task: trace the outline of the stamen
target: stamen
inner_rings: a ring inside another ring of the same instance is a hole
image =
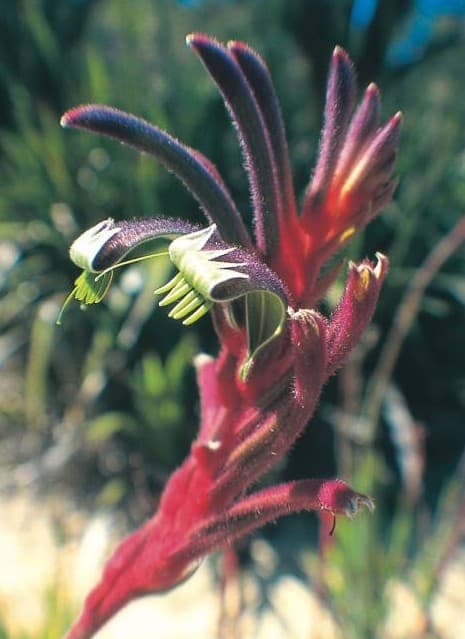
[[[192,289],[191,285],[185,281],[184,277],[181,277],[180,281],[176,285],[171,292],[166,295],[163,299],[159,301],[159,306],[165,306],[170,304],[180,299],[181,298]]]
[[[158,288],[154,291],[154,294],[159,295],[166,293],[171,290],[174,286],[180,282],[183,278],[182,274],[178,272],[171,280],[164,285]]]
[[[182,322],[183,325],[187,326],[192,324],[205,315],[211,308],[213,304],[212,302],[206,302],[200,306],[196,311]]]
[[[192,291],[184,298],[169,312],[168,316],[172,318],[177,320],[182,318],[188,315],[199,307],[204,301],[202,297],[198,295],[195,291]]]

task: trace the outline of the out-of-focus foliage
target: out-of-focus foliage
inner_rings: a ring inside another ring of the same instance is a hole
[[[53,580],[52,584],[44,588],[43,598],[44,620],[40,625],[32,630],[15,630],[11,631],[2,621],[0,616],[0,639],[60,639],[72,620],[74,611],[67,589],[69,585],[66,580],[63,574]]]
[[[460,28],[460,22],[456,19],[465,17],[465,2],[461,0],[416,0],[410,3],[397,3],[397,9],[401,9],[405,14],[400,31],[388,46],[385,57],[386,63],[392,67],[401,67],[415,62],[421,59],[428,47],[433,41],[437,33],[444,30],[449,38],[455,31],[456,27]],[[376,0],[354,0],[351,10],[350,27],[356,31],[364,31],[369,28],[376,16],[378,8],[381,3]],[[448,23],[445,29],[443,23]]]
[[[14,2],[2,2],[0,18],[0,27],[2,34],[0,45],[0,119],[2,128],[6,126],[14,126],[16,102],[15,91],[23,87],[32,95],[51,107],[62,109],[64,105],[69,70],[66,61],[82,37],[91,14],[91,10],[98,0],[67,1],[53,0],[36,1],[18,0]]]
[[[361,490],[379,494],[377,516],[355,527],[341,526],[330,560],[339,572],[329,585],[337,611],[355,626],[362,619],[347,592],[355,593],[354,574],[364,581],[359,588],[371,597],[374,618],[382,616],[377,597],[390,574],[408,574],[426,599],[434,567],[427,565],[435,540],[448,537],[433,521],[418,544],[419,512],[429,518],[431,508],[447,519],[460,497],[437,500],[454,471],[464,446],[465,376],[465,263],[463,251],[448,262],[428,291],[395,370],[394,381],[422,437],[424,470],[414,505],[397,507],[397,494],[406,492],[402,442],[395,434],[389,397],[385,400],[379,424],[366,426],[362,415],[369,402],[370,377],[405,286],[429,252],[465,210],[465,87],[463,83],[464,37],[458,30],[454,38],[442,37],[415,63],[396,71],[383,64],[389,44],[399,37],[411,3],[380,1],[369,27],[357,33],[350,25],[352,1],[263,0],[183,3],[166,0],[110,1],[26,0],[2,4],[0,58],[0,432],[3,441],[1,461],[11,469],[1,481],[8,484],[51,479],[104,506],[124,502],[130,517],[139,520],[150,507],[166,473],[182,460],[197,426],[197,405],[190,360],[197,349],[211,349],[208,318],[187,333],[157,309],[152,291],[169,277],[164,259],[132,267],[118,279],[105,303],[82,314],[76,306],[67,311],[61,329],[54,326],[58,311],[77,274],[67,256],[67,247],[80,232],[102,219],[163,213],[201,219],[194,201],[157,163],[117,144],[82,133],[61,130],[58,123],[62,110],[82,102],[102,102],[145,116],[214,160],[247,215],[248,197],[239,151],[221,101],[199,64],[183,45],[185,34],[199,29],[219,37],[247,40],[267,59],[281,99],[288,132],[297,192],[302,192],[314,159],[321,120],[321,92],[331,49],[340,42],[356,60],[361,82],[377,81],[383,90],[385,114],[400,108],[406,114],[397,169],[401,179],[395,202],[348,250],[354,257],[380,250],[388,254],[392,264],[374,324],[350,369],[355,375],[337,378],[324,397],[319,419],[328,423],[328,429],[310,428],[289,460],[288,476],[297,477],[301,467],[312,465],[312,474],[338,472]],[[369,636],[376,623],[372,616],[353,636]],[[359,553],[361,535],[371,560],[369,573]]]

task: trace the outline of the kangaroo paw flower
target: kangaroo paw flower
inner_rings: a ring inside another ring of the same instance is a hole
[[[375,262],[350,263],[345,291],[332,316],[327,318],[315,307],[340,270],[340,264],[321,275],[321,267],[390,200],[397,181],[392,177],[401,118],[398,113],[380,127],[380,95],[374,84],[369,85],[358,108],[353,112],[356,95],[355,71],[347,53],[337,46],[331,62],[319,156],[299,214],[296,204],[282,116],[270,75],[261,57],[244,43],[233,41],[225,45],[203,34],[191,34],[187,39],[221,93],[238,133],[252,200],[255,234],[252,238],[221,176],[207,158],[141,118],[101,105],[83,105],[70,110],[62,117],[62,125],[108,136],[155,157],[179,178],[198,202],[207,219],[205,228],[163,217],[137,220],[104,220],[78,237],[69,250],[72,261],[82,270],[64,306],[74,298],[84,304],[99,303],[106,295],[116,270],[136,261],[157,258],[146,243],[161,237],[175,273],[167,283],[156,290],[160,304],[172,318],[188,326],[210,311],[221,348],[216,358],[201,354],[195,360],[201,403],[200,429],[186,460],[169,478],[153,516],[119,545],[105,566],[100,581],[86,599],[82,613],[66,639],[89,639],[115,613],[134,598],[169,589],[188,577],[206,554],[228,546],[264,524],[292,512],[314,510],[351,518],[363,507],[373,510],[373,501],[338,479],[307,479],[257,490],[254,486],[294,445],[314,413],[323,384],[342,364],[371,319],[387,269],[387,259],[378,253]]]

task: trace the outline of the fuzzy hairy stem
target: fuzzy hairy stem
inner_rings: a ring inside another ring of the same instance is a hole
[[[213,549],[224,548],[226,544],[230,545],[237,539],[251,533],[254,530],[285,515],[306,510],[324,510],[336,515],[355,516],[362,505],[373,511],[374,504],[371,498],[354,491],[343,481],[336,479],[310,479],[291,482],[263,489],[246,497],[233,505],[222,515],[213,517],[194,529],[188,547],[179,552],[180,557],[186,553],[191,559]]]
[[[243,221],[223,181],[216,168],[204,155],[182,143],[164,131],[142,119],[114,108],[98,104],[77,106],[64,114],[61,120],[62,126],[87,130],[118,140],[138,150],[155,156],[167,169],[175,174],[198,201],[209,220],[217,224],[223,239],[227,242],[251,248],[251,241]]]
[[[256,428],[250,429],[250,434],[233,448],[225,461],[222,471],[212,486],[211,495],[214,503],[226,503],[243,492],[269,469],[281,460],[300,435],[314,412],[325,378],[327,358],[325,340],[326,326],[323,318],[313,311],[300,311],[292,315],[291,322],[291,344],[294,359],[293,374],[293,383],[282,391],[282,395],[266,410],[262,408],[262,414]]]
[[[278,171],[268,128],[255,96],[239,63],[231,52],[218,42],[202,34],[192,34],[187,37],[187,42],[198,55],[218,87],[237,129],[245,160],[245,166],[248,174],[253,205],[256,230],[257,248],[265,255],[271,255],[279,239],[278,220],[281,216],[278,177]]]

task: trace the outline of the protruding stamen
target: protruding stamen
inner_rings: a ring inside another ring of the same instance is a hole
[[[154,291],[154,294],[158,295],[162,295],[168,292],[172,289],[182,280],[183,280],[183,277],[181,273],[177,273],[171,280],[164,285],[158,288]]]
[[[188,326],[194,323],[203,316],[208,313],[211,308],[213,304],[212,302],[204,302],[198,309],[182,322],[183,325]]]
[[[195,292],[196,291],[191,291],[169,312],[168,316],[176,320],[181,319],[195,310],[203,303],[204,299]]]
[[[186,282],[183,277],[176,285],[171,292],[167,294],[164,298],[159,301],[159,306],[165,306],[175,302],[182,297],[191,290],[191,285]]]

